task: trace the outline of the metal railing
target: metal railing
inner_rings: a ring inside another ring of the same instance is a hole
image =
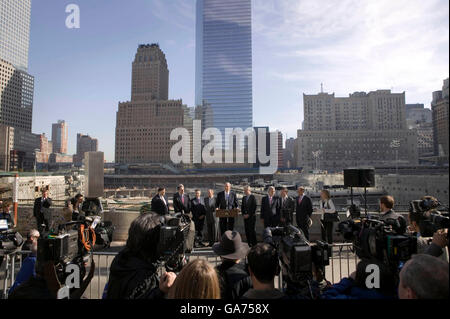
[[[334,284],[340,281],[342,278],[347,277],[356,270],[356,266],[358,262],[358,257],[352,252],[352,243],[337,243],[332,245],[332,254],[330,258],[330,265],[326,266],[325,271],[325,276],[327,280]],[[95,273],[83,297],[86,299],[101,299],[104,291],[105,286],[109,278],[111,264],[114,258],[119,253],[115,252],[94,252],[93,257],[95,264]],[[9,290],[14,283],[15,277],[21,266],[23,261],[23,256],[31,252],[18,251],[4,256],[3,266],[0,271],[0,277],[3,281],[2,299],[6,299],[8,295]],[[216,266],[221,263],[221,258],[216,255],[212,250],[197,250],[187,255],[190,260],[199,259],[204,259]],[[276,288],[283,287],[282,279],[279,275],[276,279]]]

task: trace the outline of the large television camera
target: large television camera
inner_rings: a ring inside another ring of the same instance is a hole
[[[449,213],[448,211],[444,213],[438,210],[439,208],[443,206],[436,198],[430,196],[426,196],[420,200],[415,200],[410,203],[410,207],[409,211],[413,219],[417,221],[420,231],[421,237],[432,237],[438,230],[443,229],[448,229],[450,224]]]
[[[99,221],[98,217],[94,220],[87,218],[82,221],[75,221],[60,225],[56,231],[53,230],[43,234],[38,240],[37,262],[42,266],[50,262],[54,265],[58,279],[61,283],[64,282],[68,274],[66,271],[67,266],[73,264],[78,266],[80,270],[80,280],[85,277],[86,270],[85,266],[89,260],[89,257],[95,245],[96,238],[94,229]]]
[[[339,223],[337,231],[341,233],[346,241],[353,241],[353,247],[357,256],[362,259],[376,259],[388,265],[396,272],[402,267],[403,263],[410,259],[412,255],[417,252],[417,237],[406,233],[406,222],[402,216],[397,219],[380,220],[373,217],[367,218],[352,219]]]
[[[183,214],[177,214],[173,217],[168,215],[161,218],[163,222],[160,231],[160,236],[158,248],[158,252],[160,257],[158,261],[161,267],[164,267],[167,271],[176,272],[180,271],[185,262],[185,253],[188,250],[187,243],[190,230],[190,226],[191,222],[189,218]]]
[[[24,240],[20,233],[11,228],[12,224],[5,219],[0,219],[0,256],[2,256],[13,252],[19,248],[23,244]]]
[[[313,279],[313,271],[321,271],[324,273],[325,266],[329,265],[329,259],[331,255],[331,246],[324,242],[320,241],[313,243],[309,242],[305,237],[302,231],[291,225],[284,227],[266,228],[263,235],[264,242],[272,245],[277,248],[281,265],[281,270],[283,278],[290,285],[300,287],[307,286]]]

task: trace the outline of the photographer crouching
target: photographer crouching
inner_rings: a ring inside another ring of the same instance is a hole
[[[176,278],[175,273],[169,272],[160,277],[158,273],[160,254],[159,248],[160,243],[161,221],[161,216],[151,213],[142,215],[133,221],[129,229],[129,236],[125,248],[114,259],[111,266],[109,279],[106,290],[106,299],[161,299],[168,293],[169,289],[173,284]]]

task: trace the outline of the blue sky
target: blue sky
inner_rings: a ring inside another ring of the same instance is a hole
[[[443,79],[448,77],[449,62],[449,0],[319,0],[253,0],[253,37],[254,117],[255,125],[279,129],[289,137],[295,137],[303,119],[303,93],[314,94],[320,92],[320,84],[324,82],[324,91],[347,97],[350,92],[390,89],[396,92],[406,91],[406,103],[423,103],[429,107],[432,92],[441,89]],[[114,161],[114,142],[116,113],[119,101],[129,101],[131,90],[131,66],[138,44],[158,42],[166,54],[170,72],[169,98],[181,99],[189,106],[194,106],[195,80],[195,0],[73,0],[69,1],[33,0],[32,14],[29,71],[35,78],[33,132],[51,134],[51,124],[60,119],[67,120],[69,127],[69,153],[75,153],[77,133],[89,134],[99,139],[100,150],[104,151],[107,160]],[[70,3],[78,4],[81,14],[81,29],[67,29],[65,7]]]

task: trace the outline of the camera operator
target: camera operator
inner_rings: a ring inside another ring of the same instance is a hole
[[[409,215],[410,226],[408,228],[409,231],[417,237],[417,253],[420,254],[426,253],[428,250],[430,245],[436,245],[439,250],[434,256],[439,257],[448,262],[448,253],[446,248],[447,240],[446,237],[442,243],[433,239],[439,236],[439,233],[444,233],[445,235],[445,230],[439,230],[438,235],[434,234],[433,238],[422,237],[420,226],[419,227],[420,222],[420,218],[419,214],[415,214],[412,212],[410,212]],[[434,248],[430,248],[433,250]]]
[[[37,247],[38,243],[37,238],[39,238],[39,234],[36,230],[32,230],[29,234],[29,238],[36,238],[30,240],[29,247],[25,250],[31,251],[30,255],[23,260],[22,265],[16,277],[16,279],[13,285],[10,289],[8,293],[10,294],[19,286],[31,278],[36,276],[35,268],[37,252]],[[37,232],[37,234],[35,233],[33,232]],[[23,245],[22,248],[23,250]]]
[[[35,276],[31,276],[28,280],[19,286],[9,295],[8,299],[25,299],[29,300],[38,299],[56,299],[58,291],[63,287],[59,281],[56,269],[53,261],[46,261],[37,259],[35,266]],[[80,288],[71,290],[70,295],[70,299],[80,299],[89,285],[94,275],[95,267],[94,261],[92,258],[90,269],[87,277],[82,280]]]
[[[387,265],[376,260],[363,259],[358,263],[356,272],[352,273],[348,278],[344,278],[338,283],[333,285],[322,292],[321,299],[363,299],[367,300],[372,299],[395,299],[396,289],[394,276]],[[371,265],[376,265],[380,271],[380,287],[369,289],[366,283],[367,278],[371,273],[367,271],[367,267]]]
[[[424,253],[435,257],[440,257],[443,253],[444,249],[447,247],[448,250],[448,230],[438,230],[433,236],[431,244],[425,249]],[[447,255],[447,263],[448,261],[448,253]]]
[[[221,288],[221,298],[227,300],[233,300],[241,298],[252,286],[251,280],[245,266],[241,261],[245,258],[249,249],[248,245],[242,242],[240,234],[234,231],[226,231],[222,236],[221,241],[213,245],[212,249],[222,259],[222,263],[216,267],[219,277]]]
[[[71,200],[72,208],[72,221],[78,221],[80,217],[82,205],[84,200],[84,198],[82,194],[78,194]]]
[[[253,246],[247,256],[248,270],[250,274],[253,288],[248,290],[242,297],[242,299],[280,299],[285,297],[284,293],[277,289],[275,289],[274,282],[275,277],[280,271],[279,267],[278,252],[273,246],[265,243],[260,243],[255,246]]]
[[[44,230],[48,230],[49,225],[49,221],[45,218],[44,214],[44,210],[50,208],[52,204],[52,201],[50,197],[49,199],[49,192],[48,187],[44,187],[41,189],[42,195],[42,196],[36,199],[34,203],[33,212],[33,214],[36,219],[38,229],[41,234]]]
[[[10,228],[14,228],[15,227],[14,220],[10,213],[10,209],[12,205],[10,201],[4,201],[2,205],[2,211],[0,214],[0,219],[6,219],[8,224]]]
[[[157,262],[159,257],[158,244],[160,239],[161,217],[153,213],[141,215],[133,221],[129,229],[128,239],[125,247],[114,259],[110,269],[110,273],[106,295],[106,299],[154,299],[163,298],[173,283],[176,277],[175,273],[166,273],[161,279],[157,272],[158,266]]]
[[[35,243],[37,246],[37,242],[40,236],[39,232],[35,229],[33,229],[29,231],[27,235],[27,239],[23,245],[22,246],[21,250],[24,251],[32,251],[32,248]],[[24,255],[23,257],[25,257]]]
[[[391,196],[384,196],[379,199],[380,212],[380,221],[385,221],[389,219],[398,219],[402,217],[398,214],[394,212],[393,208],[395,204],[395,199]]]
[[[405,264],[400,273],[400,281],[398,289],[399,297],[401,299],[449,299],[449,264],[438,258],[428,255],[422,254],[420,255],[415,255]]]

